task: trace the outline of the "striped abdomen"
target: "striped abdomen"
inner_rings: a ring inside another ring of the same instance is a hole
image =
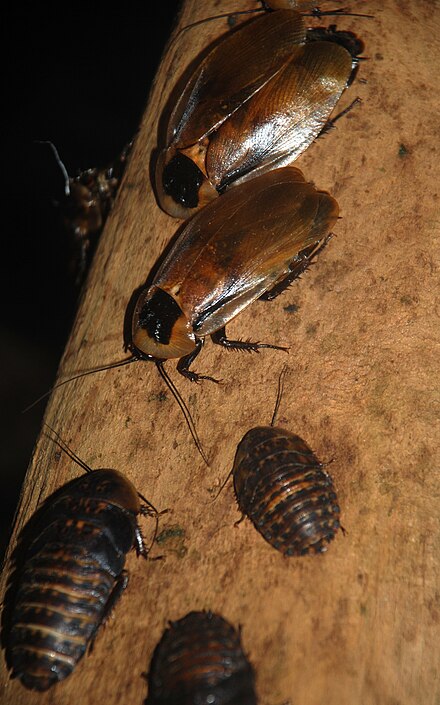
[[[136,519],[138,500],[133,486],[121,475],[115,471],[99,470],[70,483],[45,504],[37,534],[27,550],[24,565],[18,579],[16,599],[12,613],[7,652],[8,660],[13,669],[12,677],[19,677],[25,687],[42,691],[68,676],[85,652],[100,625],[125,586],[127,579],[123,571],[126,555],[135,542],[137,528]]]
[[[331,477],[322,469],[322,465],[307,445],[300,437],[280,428],[266,427],[256,427],[247,433],[238,446],[233,469],[235,493],[240,510],[250,518],[259,532],[276,549],[289,556],[324,552],[340,527],[339,518],[339,506]]]
[[[147,705],[213,705],[257,705],[254,672],[243,651],[239,634],[228,622],[218,615],[207,612],[191,612],[179,621],[171,623],[155,650],[149,674],[149,693]]]

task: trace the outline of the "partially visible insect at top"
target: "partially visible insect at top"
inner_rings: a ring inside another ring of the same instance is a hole
[[[287,556],[298,556],[310,553],[322,553],[326,551],[328,543],[333,540],[340,526],[339,518],[340,510],[332,479],[304,440],[290,431],[274,426],[282,392],[282,388],[286,367],[280,377],[277,399],[271,425],[252,428],[244,435],[237,448],[232,472],[236,497],[239,509],[250,518],[258,532],[275,548]]]
[[[145,705],[257,705],[254,669],[244,654],[239,633],[221,616],[210,612],[191,612],[183,618],[170,624],[155,650],[149,672],[149,693]]]
[[[266,12],[227,34],[195,68],[170,113],[164,147],[157,160],[155,183],[156,193],[160,207],[174,217],[185,218],[234,184],[239,184],[266,172],[292,163],[310,145],[313,140],[340,116],[329,122],[329,117],[347,85],[352,82],[364,44],[352,32],[338,31],[335,27],[307,29],[302,15],[295,9],[278,9],[274,12]],[[312,3],[300,3],[301,7]]]
[[[63,172],[65,183],[63,199],[57,203],[60,210],[63,225],[71,240],[73,249],[71,268],[74,275],[76,285],[81,284],[85,276],[90,259],[114,202],[125,169],[132,145],[132,143],[127,144],[117,159],[108,166],[103,168],[93,167],[80,172],[74,177],[69,176],[53,144],[49,142],[58,164]]]
[[[23,531],[15,555],[15,572],[11,576],[3,619],[2,634],[8,664],[12,670],[11,678],[18,677],[24,686],[32,690],[44,691],[70,675],[86,651],[92,645],[99,627],[103,624],[128,583],[128,576],[124,568],[127,553],[133,548],[144,557],[148,555],[137,520],[139,514],[156,516],[156,536],[158,512],[136,490],[132,483],[118,471],[110,469],[92,470],[69,449],[54,430],[50,429],[56,436],[56,442],[69,457],[86,470],[86,474],[64,485],[42,505]]]

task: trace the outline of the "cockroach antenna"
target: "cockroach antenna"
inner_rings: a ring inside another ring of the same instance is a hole
[[[224,13],[201,19],[187,25],[179,30],[174,38],[172,43],[175,43],[182,34],[191,29],[211,21],[244,15],[254,14],[263,12],[272,11],[270,7],[270,3],[266,3],[262,2],[262,7],[253,9]],[[321,18],[327,16],[344,16],[366,18],[374,19],[374,15],[348,12],[346,8],[341,8],[327,11],[323,11],[318,7],[313,7],[310,12],[302,12],[297,8],[293,8],[303,16],[310,17]]]
[[[182,397],[164,369],[162,361],[156,361],[156,366],[160,375],[176,400],[180,408],[198,451],[207,466],[210,467],[208,459],[204,451],[196,430],[195,425],[190,412]],[[140,356],[134,355],[120,361],[93,368],[77,374],[55,385],[24,409],[22,413],[26,413],[54,391],[64,385],[81,378],[95,373],[127,365],[141,360]]]
[[[283,394],[285,377],[288,369],[288,365],[284,365],[280,373],[278,380],[278,386],[276,399],[271,421],[270,426],[273,427],[276,421],[282,396]],[[221,493],[228,482],[233,473],[234,468],[232,468],[216,493],[211,502],[215,502]]]
[[[46,434],[48,438],[60,448],[70,459],[76,463],[86,471],[84,472],[90,473],[94,472],[92,468],[83,461],[67,444],[62,438],[58,432],[50,426],[47,422],[43,422],[44,424],[50,431],[55,437],[55,438],[49,434]]]
[[[183,414],[188,427],[198,450],[206,465],[210,468],[210,465],[199,438],[190,412],[188,408],[180,394],[169,376],[166,372],[161,361],[156,361],[156,366],[162,378],[170,390],[177,402]]]
[[[25,408],[22,413],[26,413],[39,403],[41,401],[47,397],[54,391],[64,385],[83,377],[99,372],[127,365],[140,360],[136,355],[129,358],[126,358],[120,361],[106,365],[93,368],[77,374],[55,385]]]
[[[278,383],[278,387],[276,400],[274,409],[270,425],[272,427],[274,426],[277,418],[278,413],[281,400],[283,394],[285,377],[288,369],[287,365],[284,365],[279,376]]]
[[[39,144],[46,144],[51,148],[54,155],[57,163],[61,170],[64,177],[65,186],[64,187],[65,196],[69,197],[71,192],[70,189],[70,178],[66,168],[60,157],[58,152],[55,146],[51,141],[45,140],[37,140],[36,143]]]

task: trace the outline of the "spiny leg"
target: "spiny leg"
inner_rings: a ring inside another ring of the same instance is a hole
[[[342,117],[352,110],[354,106],[361,103],[362,101],[358,96],[343,110],[334,117],[335,118],[330,119],[326,122],[317,136],[316,139],[324,135],[328,132],[334,127],[336,122]]]
[[[317,248],[313,245],[299,253],[298,258],[293,261],[290,265],[290,273],[283,279],[278,282],[269,290],[260,296],[260,300],[266,301],[270,301],[274,299],[278,296],[290,286],[294,280],[300,277],[314,261],[315,257],[325,248],[332,236],[332,234],[328,234]]]
[[[225,326],[211,335],[211,338],[214,343],[222,346],[230,350],[242,350],[250,352],[257,352],[262,348],[270,348],[287,352],[289,348],[280,346],[255,342],[236,340],[231,340],[227,338],[225,328]]]
[[[188,369],[200,352],[204,343],[204,339],[198,338],[196,341],[196,347],[191,353],[179,359],[177,367],[178,372],[183,376],[193,382],[198,382],[203,379],[211,381],[215,383],[219,383],[219,380],[207,375],[201,375]]]

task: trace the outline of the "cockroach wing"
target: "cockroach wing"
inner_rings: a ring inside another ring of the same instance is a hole
[[[268,13],[254,20],[230,34],[214,48],[195,70],[171,114],[167,132],[167,146],[173,145],[179,149],[195,144],[215,129],[258,90],[278,71],[294,45],[304,41],[306,32],[301,14],[290,11],[280,11],[276,13]]]
[[[352,70],[352,58],[347,50],[340,46],[329,42],[315,42],[292,48],[291,53],[281,70],[266,83],[263,88],[229,118],[211,138],[206,156],[206,167],[208,178],[216,189],[226,188],[233,180],[237,183],[260,173],[292,163],[307,148],[320,132],[346,86]]]
[[[329,231],[338,218],[338,204],[328,193],[317,191],[313,184],[307,183],[299,169],[286,167],[265,174],[228,191],[219,199],[212,202],[195,216],[186,227],[163,263],[153,283],[174,297],[190,323],[196,335],[205,336],[218,330],[289,273],[289,268],[302,250],[320,241]]]

